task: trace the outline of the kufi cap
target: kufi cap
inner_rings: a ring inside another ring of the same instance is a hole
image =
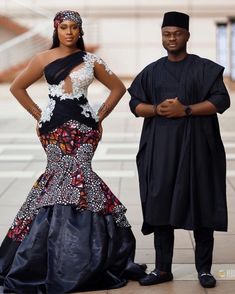
[[[168,26],[173,26],[183,28],[187,30],[189,30],[189,15],[188,15],[184,13],[173,11],[169,12],[166,12],[164,15],[163,19],[162,28]]]

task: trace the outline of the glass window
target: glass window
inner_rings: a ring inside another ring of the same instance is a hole
[[[217,26],[217,48],[216,55],[217,59],[217,63],[225,67],[225,75],[228,75],[229,73],[229,58],[228,41],[228,37],[227,24],[225,23],[218,23]]]
[[[231,79],[235,81],[235,20],[234,20],[232,21],[231,22]]]

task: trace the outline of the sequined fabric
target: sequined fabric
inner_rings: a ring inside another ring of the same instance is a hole
[[[125,285],[130,277],[140,278],[139,274],[144,275],[143,269],[134,263],[135,249],[135,238],[125,215],[126,209],[105,183],[92,169],[91,162],[101,136],[95,114],[87,99],[87,89],[94,77],[94,62],[104,65],[103,74],[111,73],[101,59],[94,55],[79,51],[50,63],[44,70],[45,76],[49,86],[49,103],[41,118],[40,140],[47,157],[46,171],[36,181],[19,211],[0,247],[0,281],[3,285],[3,293],[29,293],[60,294],[117,288]]]
[[[84,33],[82,27],[82,20],[80,14],[78,12],[69,10],[63,10],[65,11],[61,11],[57,12],[54,18],[54,28],[57,29],[58,25],[64,21],[68,20],[69,21],[73,21],[77,24],[80,29],[80,34],[83,35]]]
[[[94,130],[76,121],[71,120],[67,122],[60,127],[49,133],[40,137],[42,145],[47,155],[47,164],[45,173],[41,175],[34,185],[25,202],[19,211],[9,231],[8,236],[18,241],[22,241],[29,231],[30,224],[41,207],[52,206],[56,204],[67,205],[74,205],[78,211],[87,210],[104,214],[112,214],[117,225],[123,227],[128,227],[129,224],[125,216],[126,209],[114,195],[108,187],[92,169],[91,162],[93,156],[100,138],[100,134],[98,130]]]
[[[49,122],[52,118],[55,107],[57,102],[64,100],[78,100],[82,97],[87,97],[88,88],[94,79],[94,68],[95,62],[104,65],[106,71],[107,71],[111,76],[112,72],[107,65],[101,58],[94,54],[86,53],[83,57],[82,64],[78,68],[71,71],[68,76],[70,79],[69,81],[64,79],[57,84],[52,84],[48,83],[49,95],[49,101],[47,106],[43,109],[39,123],[40,128],[45,122]],[[83,108],[82,115],[86,116],[91,115],[94,120],[98,122],[98,118],[95,112],[92,108],[88,101],[84,104],[79,104]],[[65,89],[66,83],[68,84],[71,80],[71,91],[69,94]]]

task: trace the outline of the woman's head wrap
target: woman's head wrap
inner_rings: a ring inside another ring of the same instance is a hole
[[[66,11],[61,11],[57,12],[54,18],[54,28],[57,29],[59,24],[66,20],[73,21],[77,24],[80,30],[80,34],[83,35],[84,33],[82,27],[82,20],[80,14],[78,12],[69,10],[64,10]]]
[[[189,15],[188,15],[184,13],[173,11],[165,13],[163,19],[162,28],[167,26],[171,26],[183,28],[187,30],[189,30]]]

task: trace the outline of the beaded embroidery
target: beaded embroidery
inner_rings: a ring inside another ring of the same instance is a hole
[[[15,218],[13,223],[8,233],[8,237],[18,241],[22,241],[28,233],[30,229],[30,225],[41,207],[52,206],[56,204],[67,205],[74,205],[78,211],[88,210],[106,215],[111,213],[118,227],[130,227],[125,215],[126,209],[106,185],[92,169],[91,161],[100,139],[100,134],[98,130],[93,130],[89,127],[76,121],[70,120],[58,128],[51,132],[40,137],[41,142],[46,152],[48,160],[46,170],[35,183],[28,196]]]
[[[83,58],[84,62],[81,67],[72,71],[69,75],[71,80],[72,88],[72,93],[67,93],[64,89],[65,84],[65,80],[61,81],[58,85],[56,84],[48,84],[49,94],[51,98],[48,104],[45,109],[43,109],[41,117],[39,123],[40,128],[44,122],[50,121],[53,114],[53,111],[55,107],[57,100],[62,100],[71,99],[73,100],[83,96],[87,97],[87,91],[89,86],[94,79],[94,70],[95,62],[99,63],[104,65],[106,71],[111,75],[112,71],[108,67],[106,63],[99,57],[94,54],[90,53],[86,53],[86,54]],[[91,117],[90,116],[98,122],[98,116],[92,108],[89,103],[80,106],[83,108],[82,114],[87,117]]]
[[[38,124],[40,128],[43,125],[41,124],[47,122],[45,121],[50,121],[51,117],[52,117],[53,111],[55,107],[56,103],[56,101],[52,99],[49,99],[49,101],[47,105],[42,111],[40,120]]]

